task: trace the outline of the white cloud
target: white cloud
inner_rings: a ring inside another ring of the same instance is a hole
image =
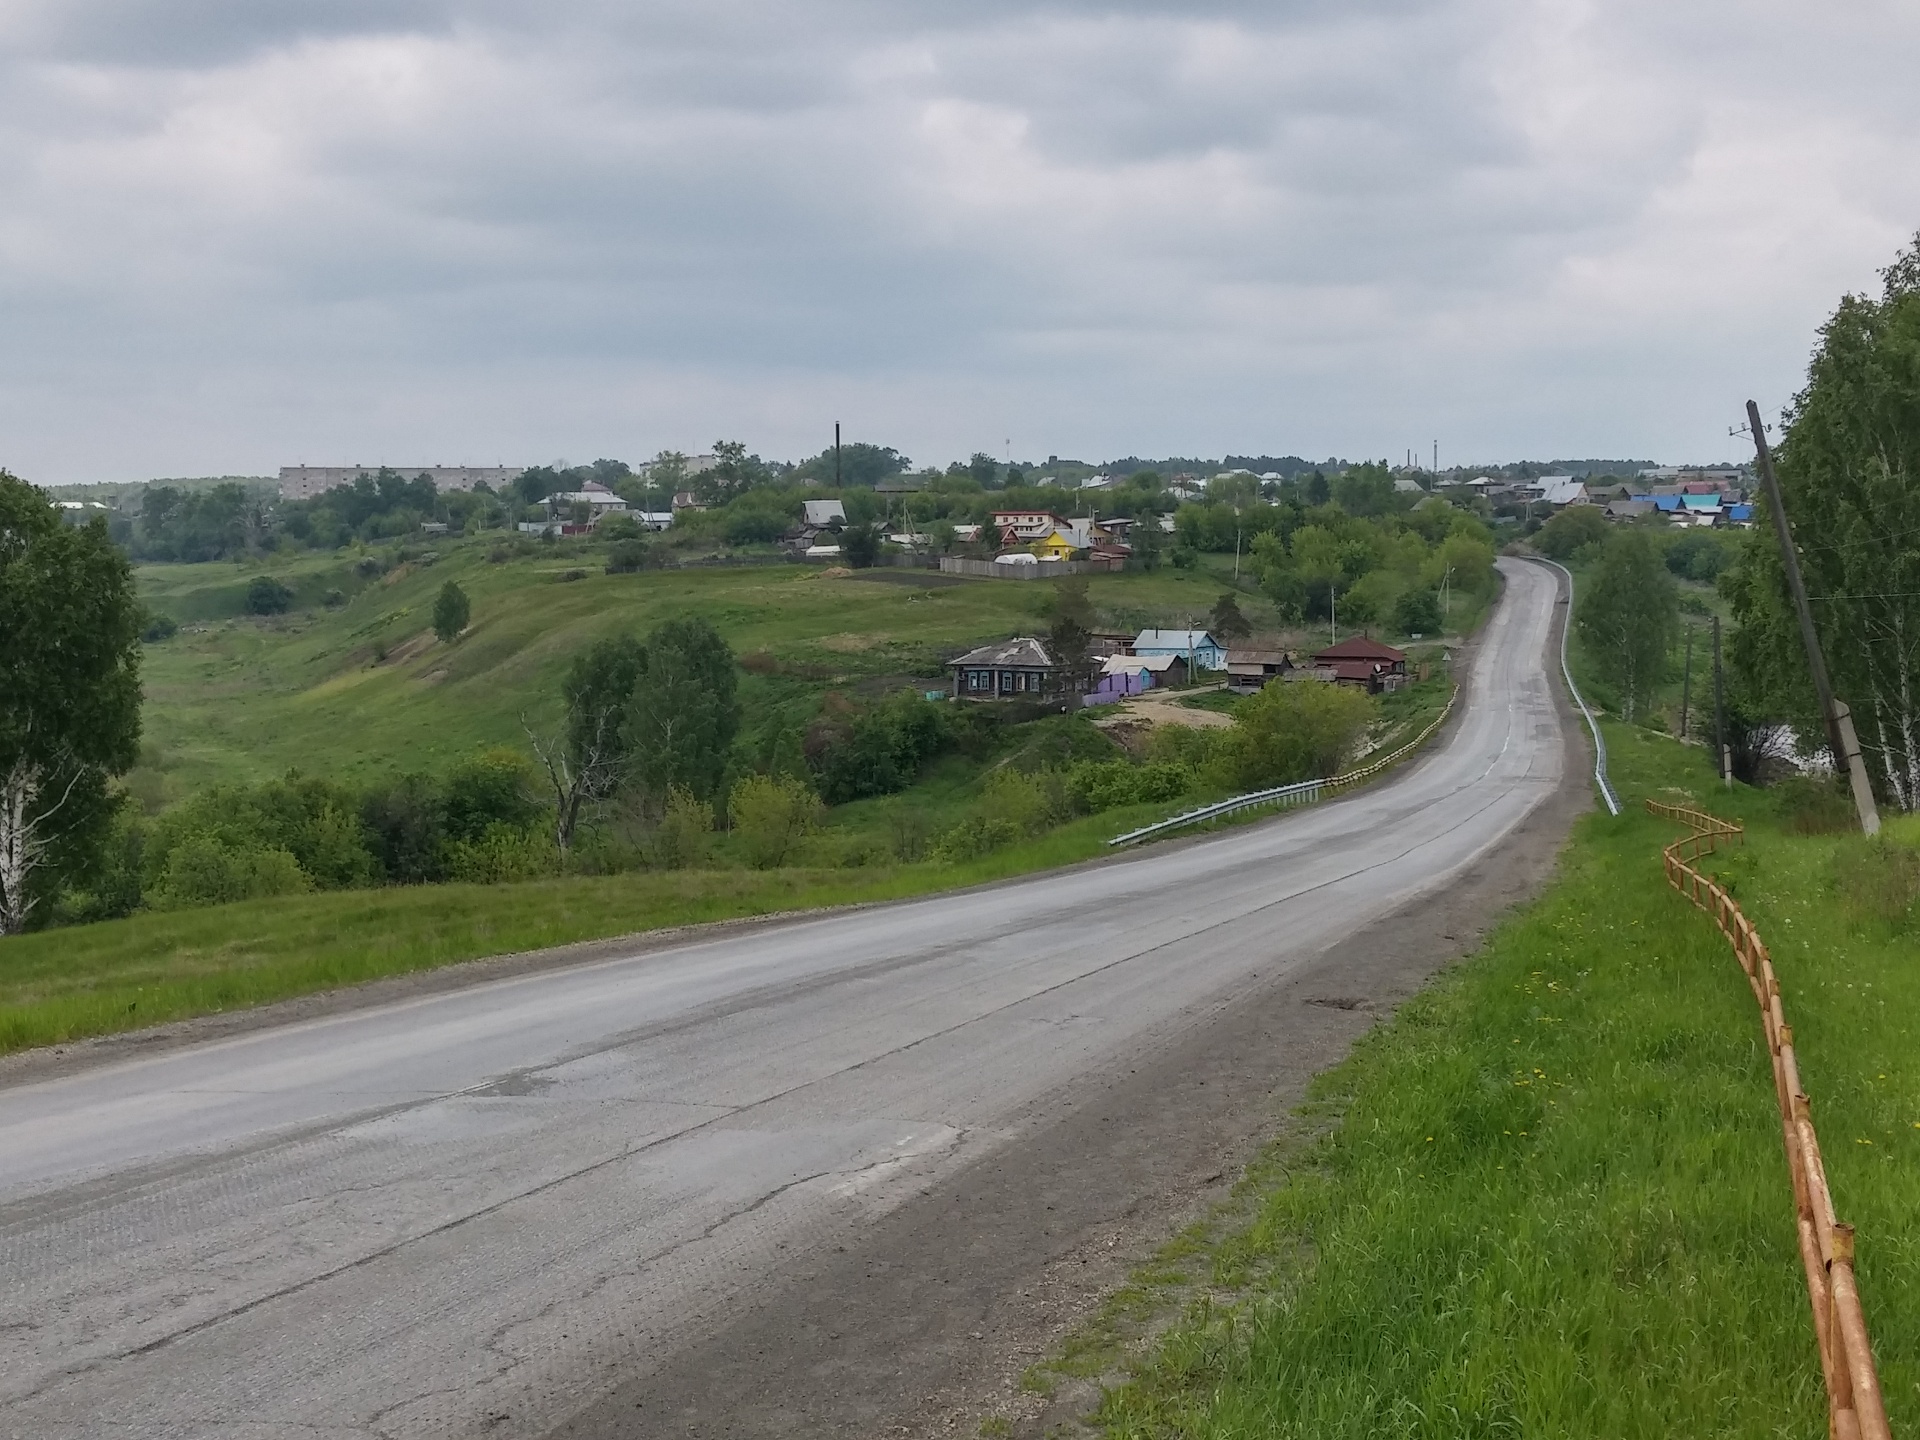
[[[835,419],[928,461],[1004,444],[1024,454],[1273,451],[1391,455],[1438,438],[1444,455],[1718,454],[1747,394],[1775,406],[1798,382],[1815,328],[1845,288],[1862,289],[1920,222],[1920,100],[1904,76],[1920,17],[1886,0],[1829,13],[1783,3],[1684,7],[1492,0],[1360,5],[662,4],[333,5],[44,3],[0,13],[0,463],[44,481],[269,468],[293,461],[634,456],[737,434],[770,455],[815,450]]]

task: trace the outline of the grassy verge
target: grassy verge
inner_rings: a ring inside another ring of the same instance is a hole
[[[1279,1143],[1248,1172],[1235,1208],[1179,1238],[1035,1382],[1102,1371],[1114,1379],[1096,1418],[1109,1436],[1526,1436],[1819,1435],[1825,1406],[1792,1227],[1791,1197],[1758,1019],[1745,981],[1717,931],[1663,884],[1657,851],[1678,832],[1639,809],[1642,796],[1687,794],[1750,824],[1751,844],[1722,868],[1774,949],[1841,1215],[1859,1225],[1861,1279],[1895,1434],[1920,1428],[1920,1162],[1920,968],[1913,965],[1913,910],[1900,914],[1860,838],[1796,834],[1770,793],[1716,788],[1700,750],[1615,725],[1607,739],[1628,814],[1582,821],[1552,891],[1503,926],[1480,954],[1426,990],[1319,1083],[1296,1128],[1308,1138]],[[1172,1308],[1178,1316],[1150,1342],[1127,1345]]]

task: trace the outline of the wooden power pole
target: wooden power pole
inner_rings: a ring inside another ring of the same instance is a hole
[[[1809,667],[1820,704],[1836,772],[1844,767],[1849,779],[1861,827],[1866,835],[1878,834],[1880,823],[1849,708],[1834,695],[1815,627],[1797,553],[1758,407],[1749,399],[1747,410],[1763,484],[1766,489],[1783,563],[1795,605]]]
[[[1714,704],[1714,738],[1716,765],[1724,783],[1730,787],[1732,782],[1730,751],[1726,736],[1720,618],[1716,613],[1712,618]]]
[[[1682,740],[1688,738],[1689,730],[1692,655],[1694,640],[1694,628],[1688,625],[1686,635],[1686,644],[1683,674],[1683,688],[1679,727],[1679,735]]]

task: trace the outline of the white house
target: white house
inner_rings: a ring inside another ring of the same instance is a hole
[[[569,511],[576,505],[588,506],[592,518],[588,523],[597,523],[599,519],[608,514],[625,512],[629,508],[626,501],[607,487],[589,480],[578,492],[557,492],[547,497],[548,514],[557,516]]]

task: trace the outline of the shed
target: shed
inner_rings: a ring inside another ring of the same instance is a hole
[[[1249,647],[1228,650],[1227,683],[1229,689],[1242,693],[1256,692],[1272,680],[1285,678],[1294,668],[1292,657],[1282,649]]]

